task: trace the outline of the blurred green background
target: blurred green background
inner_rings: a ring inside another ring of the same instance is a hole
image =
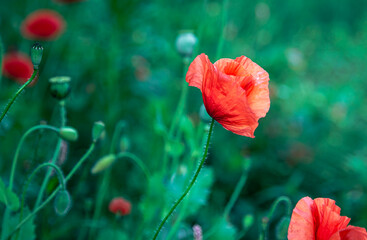
[[[42,122],[59,125],[57,102],[48,92],[48,81],[50,77],[66,75],[72,77],[72,92],[66,103],[68,125],[77,129],[80,135],[78,142],[68,144],[68,159],[61,168],[67,173],[90,145],[92,123],[101,119],[106,125],[106,133],[88,162],[67,185],[73,199],[73,207],[66,217],[56,217],[50,204],[35,221],[38,239],[62,239],[67,236],[77,240],[89,235],[90,228],[101,231],[98,226],[113,226],[114,216],[107,211],[110,198],[121,195],[130,200],[133,206],[132,214],[117,222],[130,238],[143,228],[145,239],[157,226],[162,216],[146,217],[156,209],[170,207],[177,194],[165,183],[178,172],[189,179],[194,165],[187,155],[192,133],[178,137],[176,142],[168,147],[162,133],[171,123],[184,81],[182,57],[176,52],[175,41],[181,30],[191,30],[197,37],[196,54],[206,53],[214,63],[220,37],[223,31],[224,43],[221,57],[235,58],[244,54],[264,68],[270,75],[271,108],[266,117],[261,120],[253,139],[235,135],[216,124],[204,175],[202,188],[209,192],[192,211],[188,210],[173,239],[192,239],[191,226],[198,223],[205,232],[218,230],[208,239],[231,239],[232,233],[241,231],[244,215],[254,215],[255,221],[243,239],[258,239],[262,217],[266,215],[275,199],[281,196],[289,196],[294,206],[303,196],[333,198],[342,209],[341,214],[352,218],[351,224],[363,227],[367,226],[366,168],[367,110],[366,100],[367,4],[365,0],[311,1],[223,1],[204,1],[164,0],[150,1],[88,0],[71,4],[59,4],[48,0],[28,1],[0,1],[0,35],[6,52],[17,50],[28,53],[33,41],[22,38],[19,28],[22,21],[32,11],[43,8],[53,9],[63,16],[67,24],[65,33],[55,41],[42,43],[45,50],[40,69],[40,78],[35,86],[26,89],[0,126],[0,171],[3,181],[8,180],[12,158],[21,135],[29,128]],[[25,179],[37,165],[50,159],[57,140],[55,135],[45,132],[30,138],[22,151],[16,177],[16,193],[20,193]],[[97,160],[108,153],[115,127],[122,121],[122,130],[118,134],[119,140],[113,147],[119,151],[128,150],[141,158],[156,178],[148,184],[140,170],[129,161],[118,161],[107,175],[92,175],[89,170]],[[204,133],[204,122],[200,123],[199,112],[202,102],[200,90],[190,87],[183,121],[190,119],[190,129],[199,135],[192,148],[201,150],[201,139]],[[251,165],[244,188],[228,219],[215,228],[234,189],[250,161]],[[4,106],[19,86],[13,81],[4,77],[0,82],[0,107]],[[160,171],[165,150],[180,162],[179,169],[171,169],[170,176],[154,175]],[[104,195],[101,217],[97,219],[92,218],[101,185],[108,174],[109,184]],[[281,208],[270,224],[269,238],[275,239],[276,226],[285,210]],[[32,205],[42,179],[41,175],[27,195]],[[48,187],[50,192],[57,183],[55,176]],[[225,11],[227,15],[222,31],[222,17]],[[184,133],[188,123],[180,123]],[[169,231],[175,217],[164,230]]]

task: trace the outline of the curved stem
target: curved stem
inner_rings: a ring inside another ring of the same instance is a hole
[[[41,186],[40,190],[38,194],[34,208],[36,208],[41,202],[46,188],[50,178],[51,177],[52,169],[49,169],[46,174]],[[64,101],[60,101],[59,103],[60,109],[60,117],[61,121],[60,128],[64,127],[66,124],[66,112],[64,104],[65,104]],[[57,142],[55,150],[52,158],[51,163],[55,164],[57,160],[59,155],[62,142],[62,140],[60,136]]]
[[[7,238],[11,237],[15,232],[19,229],[29,220],[35,215],[52,200],[61,189],[61,186],[58,186],[47,199],[30,214],[22,220],[10,234],[9,234]],[[93,142],[86,153],[83,156],[79,161],[73,168],[65,178],[65,184],[70,179],[85,161],[89,156],[91,154],[95,147],[95,142]]]
[[[209,145],[215,120],[213,119],[212,119],[208,135],[205,149],[204,154],[194,175],[189,184],[187,188],[180,198],[178,199],[165,217],[161,222],[153,237],[153,240],[155,240],[158,236],[163,226],[167,220],[171,215],[178,205],[179,205],[189,192],[193,186],[202,168],[208,153]]]
[[[38,68],[36,71],[35,69],[32,75],[28,81],[22,85],[11,99],[5,108],[3,112],[0,117],[0,122],[2,121],[6,114],[9,110],[12,105],[21,92],[34,80],[37,75],[39,71]]]
[[[29,185],[31,182],[33,178],[38,172],[41,169],[45,167],[51,167],[55,170],[59,180],[59,183],[61,187],[63,190],[66,188],[65,179],[61,170],[58,166],[52,163],[44,163],[40,165],[31,173],[31,174],[27,180],[23,190],[21,204],[19,222],[21,222],[22,221],[23,215],[24,206],[25,198]],[[17,240],[19,235],[19,230],[18,233],[16,237]]]
[[[31,128],[25,133],[23,135],[18,145],[13,159],[10,177],[9,182],[9,189],[12,190],[15,172],[16,167],[18,159],[19,154],[22,146],[26,138],[33,132],[38,130],[45,129],[51,130],[57,133],[59,133],[59,129],[55,127],[47,125],[38,125]]]
[[[147,179],[149,179],[151,175],[149,170],[146,166],[142,160],[135,155],[131,153],[127,152],[123,152],[116,155],[117,158],[121,158],[125,157],[128,158],[132,160],[141,168],[145,175]]]

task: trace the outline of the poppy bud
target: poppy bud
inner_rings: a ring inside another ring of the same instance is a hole
[[[60,190],[57,194],[57,195],[54,202],[54,208],[57,215],[62,216],[66,215],[70,209],[71,207],[71,199],[70,195],[67,190]]]
[[[283,217],[279,223],[276,228],[276,238],[279,240],[283,240],[287,238],[288,227],[290,223],[290,218],[288,217]]]
[[[92,131],[92,138],[95,143],[102,134],[105,128],[105,124],[101,121],[98,121],[94,123]]]
[[[131,203],[123,198],[121,197],[117,197],[113,199],[112,199],[109,205],[109,209],[111,213],[122,215],[126,215],[130,214],[131,210]]]
[[[70,127],[64,127],[60,129],[59,133],[61,138],[67,141],[76,141],[78,138],[78,133],[74,128]]]
[[[33,65],[34,69],[38,69],[39,65],[41,62],[43,53],[43,49],[42,45],[38,42],[37,42],[35,43],[34,43],[31,49],[31,58]]]
[[[95,174],[100,172],[106,169],[111,166],[116,159],[116,155],[114,154],[111,154],[107,155],[98,160],[94,166],[93,167],[91,171],[92,174]]]
[[[62,100],[68,96],[71,90],[71,84],[70,86],[71,78],[67,76],[58,76],[49,79],[50,86],[49,88],[52,96],[59,100]]]
[[[196,46],[197,40],[197,39],[193,33],[190,32],[180,33],[176,40],[176,48],[179,53],[184,57],[191,57],[195,44]]]

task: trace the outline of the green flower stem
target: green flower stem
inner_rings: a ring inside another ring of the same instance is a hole
[[[1,122],[12,105],[15,101],[16,99],[20,94],[35,78],[38,75],[39,71],[40,70],[34,70],[33,74],[32,75],[29,80],[20,87],[15,94],[11,99],[5,108],[2,114],[1,113],[0,122]]]
[[[223,51],[224,41],[224,28],[228,18],[228,0],[223,0],[223,4],[222,6],[223,12],[222,17],[221,30],[219,42],[217,48],[216,56],[216,60],[218,60],[221,56]]]
[[[39,192],[37,198],[34,208],[37,208],[40,204],[42,200],[44,193],[50,178],[51,177],[52,169],[49,169],[47,172],[43,181]],[[60,128],[64,127],[66,124],[66,112],[65,108],[64,101],[60,101],[59,104],[60,108],[60,112],[61,124]],[[51,163],[56,164],[59,154],[62,142],[62,141],[61,137],[59,137],[54,153],[52,158]]]
[[[41,169],[45,167],[52,167],[55,171],[58,177],[61,188],[63,191],[66,187],[65,183],[65,179],[61,170],[57,165],[50,163],[44,163],[40,165],[31,173],[24,187],[21,200],[21,204],[20,213],[19,222],[21,222],[23,217],[24,204],[27,191],[29,185],[34,177],[38,172]],[[18,232],[15,239],[18,239],[19,235],[19,231],[16,232]]]
[[[224,213],[224,217],[227,218],[228,218],[229,214],[238,198],[246,182],[248,174],[248,172],[246,169],[241,176],[241,177],[237,184],[233,193],[232,194],[230,199],[225,208]]]
[[[149,170],[141,159],[135,155],[131,153],[127,152],[122,152],[116,155],[117,158],[128,158],[130,159],[138,165],[141,169],[145,175],[148,180],[150,179],[151,174]]]
[[[59,133],[59,129],[55,127],[47,125],[38,125],[31,128],[25,133],[23,135],[18,145],[13,159],[10,177],[9,182],[9,189],[12,190],[15,172],[16,167],[20,151],[25,140],[31,133],[35,131],[40,130],[46,129],[51,130],[57,133]]]
[[[212,119],[208,135],[205,149],[204,154],[194,175],[187,188],[180,198],[178,199],[165,217],[161,222],[153,237],[153,240],[157,239],[158,236],[163,226],[167,220],[171,215],[173,212],[186,196],[189,192],[193,186],[202,168],[208,153],[209,146],[210,140],[212,133],[215,120],[213,119]]]
[[[62,188],[61,186],[60,186],[55,189],[47,199],[39,206],[33,210],[33,212],[23,219],[16,227],[13,231],[7,238],[11,237],[15,232],[19,229],[29,220],[35,215],[53,199],[56,195]],[[65,178],[65,185],[75,173],[81,166],[83,164],[93,151],[95,147],[96,142],[92,142],[92,143],[88,150],[82,157]]]
[[[102,178],[102,182],[99,188],[96,198],[96,202],[93,215],[93,221],[96,222],[100,218],[102,207],[103,201],[109,186],[111,176],[110,176],[112,168],[108,168],[103,174]],[[119,121],[116,126],[111,141],[109,153],[112,154],[115,152],[115,146],[119,135],[123,127],[123,121]],[[88,239],[92,240],[95,235],[96,231],[94,228],[90,228],[89,235]]]
[[[168,134],[168,136],[165,140],[165,144],[172,139],[175,130],[183,113],[185,108],[188,90],[189,85],[184,80],[183,82],[182,89],[178,105],[174,115],[173,118]],[[167,170],[168,160],[168,156],[167,151],[164,152],[163,161],[163,172],[165,173]],[[188,68],[189,61],[185,58],[183,61],[184,66],[183,71],[183,79],[185,80],[186,72],[187,72]]]
[[[288,197],[284,196],[281,196],[274,202],[268,215],[265,221],[263,221],[262,226],[262,232],[259,239],[262,240],[267,240],[268,238],[268,226],[273,216],[279,205],[280,205],[283,201],[286,207],[286,215],[289,216],[291,215],[292,211],[292,206],[291,201]]]

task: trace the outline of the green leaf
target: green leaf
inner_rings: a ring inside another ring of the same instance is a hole
[[[218,218],[215,224],[215,231],[213,232],[212,233],[208,239],[209,240],[220,240],[224,239],[229,240],[234,240],[237,231],[236,228],[223,218]]]
[[[34,221],[34,217],[33,217],[25,223],[20,229],[18,233],[18,237],[17,240],[32,240],[36,239],[35,228]],[[3,225],[3,229],[2,236],[9,236],[7,235],[13,232],[13,231],[19,223],[19,213],[16,214],[11,216],[9,216],[8,221],[4,222]],[[28,208],[24,208],[23,218],[30,214],[30,212]],[[11,240],[15,240],[16,238],[16,234],[15,232],[12,236]]]
[[[19,208],[20,204],[19,199],[15,193],[5,186],[4,182],[0,179],[0,202],[4,203],[8,208],[13,211],[17,211]]]

